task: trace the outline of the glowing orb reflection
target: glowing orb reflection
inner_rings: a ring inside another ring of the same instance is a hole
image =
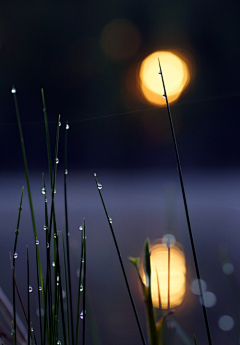
[[[151,253],[150,259],[151,261],[151,288],[153,304],[155,307],[159,307],[159,292],[160,290],[161,305],[163,309],[167,309],[168,305],[168,249],[166,245],[162,243],[157,243],[152,245],[150,249]],[[170,309],[181,304],[183,300],[185,294],[186,286],[186,270],[185,257],[183,252],[179,243],[176,242],[170,249]],[[144,284],[147,281],[143,272],[143,268],[141,268],[143,280]]]
[[[173,53],[168,51],[157,51],[145,58],[141,65],[140,70],[140,86],[143,94],[147,100],[151,103],[158,105],[165,105],[166,102],[163,96],[164,92],[160,75],[158,74],[159,70],[158,58],[160,59],[164,80],[168,98],[169,103],[174,101],[178,99],[178,98],[189,82],[190,76],[189,69],[186,63],[180,57]]]

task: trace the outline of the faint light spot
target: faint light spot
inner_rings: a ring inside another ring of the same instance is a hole
[[[139,32],[137,27],[131,21],[123,19],[115,19],[108,23],[103,29],[101,33],[100,40],[100,44],[101,48],[107,56],[113,59],[120,60],[125,59],[130,57],[136,53],[140,45],[141,40]]]
[[[139,74],[140,78],[140,86],[143,94],[148,101],[156,105],[166,105],[164,90],[163,88],[161,75],[159,75],[159,68],[158,59],[160,59],[161,66],[167,94],[168,99],[169,103],[174,101],[178,99],[178,98],[189,82],[190,78],[189,68],[182,58],[173,53],[169,51],[158,51],[153,53],[145,58],[141,65]]]
[[[232,263],[225,263],[222,267],[223,273],[226,273],[224,274],[229,275],[233,273],[234,271],[234,265],[233,267]]]
[[[234,320],[231,316],[227,315],[223,315],[225,316],[221,316],[218,321],[218,325],[221,330],[225,331],[229,331],[233,329],[235,324]]]
[[[199,283],[201,284],[202,292],[204,293],[207,289],[207,285],[205,281],[201,279],[200,280],[196,279],[191,282],[190,287],[191,291],[196,295],[200,295]]]
[[[216,304],[217,300],[216,295],[213,293],[209,291],[207,291],[203,293],[203,299],[205,307],[210,308],[214,306]],[[202,301],[200,297],[199,300],[202,305]]]

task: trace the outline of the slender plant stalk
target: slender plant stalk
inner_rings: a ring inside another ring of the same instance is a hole
[[[81,294],[81,293],[83,289],[82,283],[83,267],[84,255],[85,237],[83,232],[82,230],[81,248],[81,252],[79,268],[79,274],[78,293],[78,301],[77,306],[76,331],[76,345],[79,343],[79,330],[80,312]]]
[[[170,245],[169,243],[168,250],[168,310],[170,310]]]
[[[67,272],[66,255],[66,251],[65,246],[63,232],[62,235],[63,250],[64,266],[64,277],[65,281],[66,297],[67,306],[66,310],[67,318],[67,344],[69,345],[70,330],[69,319],[69,307],[68,294],[67,276]]]
[[[82,344],[85,345],[85,339],[86,321],[86,232],[85,221],[85,217],[83,220],[83,236],[84,246],[84,250],[83,261],[84,259],[83,266],[83,325],[82,340]]]
[[[49,343],[49,333],[52,334],[52,297],[51,276],[50,255],[49,235],[48,209],[47,206],[47,196],[44,173],[43,175],[42,173],[43,183],[43,187],[42,192],[44,196],[45,221],[44,230],[45,228],[46,236],[46,259],[47,263],[46,278],[45,293],[44,314],[44,323],[43,342],[45,342],[46,336],[46,331],[47,333],[47,338]],[[49,319],[47,316],[47,308],[48,306],[48,311]]]
[[[15,261],[17,257],[17,251],[16,253],[17,247],[17,243],[19,231],[20,219],[22,207],[22,203],[23,197],[24,187],[22,187],[22,189],[20,201],[18,216],[16,229],[15,232],[15,240],[13,254],[13,265],[14,273],[15,271]],[[16,304],[15,289],[14,276],[13,277],[12,281],[13,295],[13,321],[14,339],[14,344],[16,345],[17,343],[16,324]]]
[[[26,154],[23,136],[20,118],[20,116],[17,99],[16,94],[16,89],[13,87],[11,91],[13,95],[15,107],[17,118],[18,126],[20,137],[21,146],[22,150],[24,164],[28,193],[29,199],[31,216],[35,241],[37,240],[37,233],[35,219],[33,206],[31,193],[29,176],[28,169]],[[39,274],[41,285],[43,285],[43,277],[39,249],[37,245],[36,247],[37,257],[39,272]],[[44,292],[44,288],[42,291],[43,295],[43,299],[45,300]]]
[[[65,213],[65,217],[66,235],[67,265],[68,283],[66,281],[66,287],[68,284],[68,290],[67,288],[66,294],[68,291],[67,299],[67,301],[69,297],[69,301],[68,305],[70,308],[70,312],[69,310],[71,321],[71,334],[72,344],[74,345],[74,336],[73,319],[73,315],[72,296],[71,275],[70,258],[69,241],[69,237],[68,216],[67,195],[67,177],[68,173],[67,162],[67,153],[68,133],[69,127],[68,123],[66,123],[65,132],[65,157],[64,178],[64,193]]]
[[[204,305],[203,293],[200,281],[200,274],[198,262],[194,243],[190,220],[187,203],[185,191],[182,174],[180,160],[176,138],[170,108],[169,104],[166,90],[162,71],[160,61],[158,58],[159,66],[159,73],[161,77],[164,92],[163,96],[166,100],[168,115],[171,131],[174,147],[176,157],[179,176],[182,194],[187,222],[189,234],[192,250],[194,261],[196,271],[199,285],[200,295],[202,307],[205,323],[209,345],[211,345],[212,344],[209,325],[207,315],[205,304]]]
[[[67,335],[66,331],[64,311],[63,301],[62,288],[62,278],[60,273],[59,278],[59,282],[60,298],[61,313],[62,317],[63,333],[64,341],[65,345],[69,343],[69,339],[67,339]],[[61,269],[58,271],[61,272]]]
[[[30,274],[29,269],[29,258],[28,245],[27,248],[27,297],[28,313],[28,345],[30,345],[31,330],[30,321],[30,281],[29,272]]]
[[[114,242],[117,252],[121,267],[122,271],[130,299],[137,323],[139,330],[141,336],[142,342],[144,345],[146,344],[139,320],[136,309],[133,299],[128,282],[124,267],[122,260],[121,255],[117,242],[114,232],[112,224],[112,219],[109,217],[108,212],[106,208],[104,200],[101,193],[102,185],[98,183],[97,176],[95,172],[94,175],[96,183],[99,193],[102,203],[108,222],[110,227]]]

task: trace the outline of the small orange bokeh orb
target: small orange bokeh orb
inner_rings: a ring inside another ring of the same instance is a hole
[[[156,51],[145,58],[141,64],[140,69],[139,77],[140,87],[142,92],[144,96],[150,103],[162,106],[167,104],[163,96],[164,92],[161,77],[158,72],[159,72],[159,66],[158,59],[160,60],[162,71],[169,103],[177,100],[182,92],[186,87],[189,82],[190,78],[190,74],[189,69],[186,63],[177,55],[169,51]]]

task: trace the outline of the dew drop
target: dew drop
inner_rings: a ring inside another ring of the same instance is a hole
[[[83,291],[83,285],[81,283],[80,287],[80,291]]]
[[[98,183],[97,186],[100,191],[102,188],[102,184]]]
[[[196,279],[191,282],[190,287],[191,291],[196,295],[200,295],[199,283],[201,284],[201,288],[203,293],[207,290],[207,285],[205,281],[201,279],[200,280]]]
[[[47,197],[45,200],[45,203],[47,203]]]
[[[166,99],[166,95],[164,94],[161,96],[165,99]]]
[[[68,169],[65,169],[64,173],[66,174],[64,175],[68,175]]]
[[[57,234],[55,232],[54,234],[54,238],[56,239],[57,238]]]
[[[171,234],[168,234],[164,235],[162,239],[162,243],[166,245],[168,249],[169,248],[170,248],[174,246],[176,242],[176,238]]]
[[[47,248],[51,247],[50,246],[48,242],[47,244]]]
[[[223,315],[225,316],[221,316],[218,321],[218,325],[221,330],[225,331],[229,331],[233,329],[235,324],[234,320],[231,316],[227,315]]]
[[[234,265],[233,267],[232,263],[228,262],[229,263],[225,263],[222,267],[223,273],[227,275],[231,275],[234,271]]]
[[[61,345],[61,341],[59,339],[57,342],[57,345]]]
[[[52,266],[55,267],[55,262],[52,262]]]
[[[80,314],[80,318],[83,319],[86,315],[86,310],[82,310]]]
[[[44,315],[44,310],[45,309],[41,308],[41,317],[45,316]],[[40,312],[38,308],[36,311],[36,314],[39,318],[40,316]]]
[[[61,121],[59,121],[58,124],[59,128],[61,125]]]
[[[16,259],[18,258],[18,253],[16,251],[13,256],[15,260]]]
[[[83,231],[83,226],[79,226],[79,230],[82,231]]]
[[[12,87],[11,92],[13,94],[15,94],[17,92],[15,87]]]
[[[46,190],[43,186],[42,190],[42,194],[45,195],[46,194]]]
[[[98,176],[96,175],[98,174],[94,173],[94,177]]]
[[[56,188],[54,188],[54,194],[56,194]]]
[[[31,328],[31,332],[34,332],[34,328],[32,326]]]
[[[109,217],[109,223],[112,224],[113,222],[112,218]]]
[[[84,263],[84,258],[82,258],[82,263]]]
[[[39,245],[39,243],[40,243],[38,239],[37,239],[35,243],[37,244],[35,245]]]
[[[11,331],[11,335],[12,337],[15,333],[15,330],[13,328]]]
[[[56,165],[57,164],[59,163],[59,159],[57,157],[55,160]]]
[[[33,288],[30,284],[29,286],[29,292],[31,293],[33,290]]]
[[[42,286],[39,286],[39,291],[42,291]]]
[[[49,229],[48,228],[45,224],[43,227],[44,232],[45,231]]]
[[[216,295],[213,293],[209,291],[207,291],[203,293],[202,298],[203,296],[203,302],[201,298],[199,298],[200,303],[202,304],[202,302],[204,303],[205,307],[210,308],[214,306],[216,304],[217,300]]]
[[[70,128],[68,123],[67,125],[66,123],[66,130],[68,130]]]
[[[160,71],[157,73],[160,75],[162,75],[162,72]]]

